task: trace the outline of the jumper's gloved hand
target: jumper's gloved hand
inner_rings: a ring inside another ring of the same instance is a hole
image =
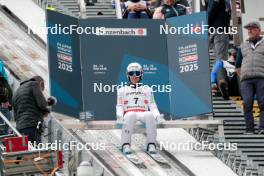
[[[155,118],[157,122],[157,124],[163,124],[166,120],[164,118],[164,114],[159,114],[161,115],[156,116],[156,118]]]
[[[57,101],[56,97],[51,96],[51,97],[48,98],[47,103],[48,101],[48,106],[51,106],[56,105]]]

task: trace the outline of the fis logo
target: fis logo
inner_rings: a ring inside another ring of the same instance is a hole
[[[61,53],[58,53],[57,56],[58,60],[70,63],[72,63],[72,57]]]
[[[198,55],[196,54],[192,55],[186,56],[185,57],[179,58],[179,62],[181,63],[188,62],[193,62],[198,60]]]

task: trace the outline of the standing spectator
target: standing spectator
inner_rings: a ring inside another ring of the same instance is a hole
[[[213,28],[215,32],[216,33],[210,33],[209,36],[209,46],[214,49],[215,56],[216,60],[215,62],[216,64],[223,61],[228,59],[229,36],[226,32],[225,33],[230,25],[231,13],[231,7],[230,0],[207,0],[206,3],[207,10],[208,16],[208,22],[209,28]],[[212,91],[215,89],[214,84],[212,84]]]
[[[44,81],[42,77],[38,76],[31,77],[32,78],[21,83],[19,88],[18,88],[13,97],[13,101],[14,115],[17,129],[23,134],[29,136],[29,141],[33,143],[35,141],[37,144],[41,142],[41,135],[42,131],[43,117],[47,117],[50,110],[46,107],[53,104],[54,100],[50,97],[47,101],[42,93],[44,90]]]
[[[187,13],[187,7],[174,0],[163,0],[163,4],[162,6],[157,8],[154,13],[153,15],[153,19],[164,19],[172,17],[180,16],[182,15],[186,15]]]
[[[251,22],[244,26],[248,31],[249,38],[246,42],[241,45],[241,50],[239,50],[236,63],[237,73],[240,74],[241,84],[241,93],[244,103],[244,110],[246,125],[246,129],[245,134],[254,134],[254,120],[252,112],[254,98],[255,94],[256,96],[260,110],[259,134],[264,134],[264,39],[260,36],[261,32],[261,28],[259,22]]]
[[[0,110],[5,117],[9,120],[11,119],[11,116],[10,111],[12,108],[11,104],[12,98],[12,90],[8,82],[8,77],[3,63],[1,59],[0,62]],[[0,132],[0,134],[8,134],[8,126],[6,125]],[[4,122],[0,117],[0,124],[3,124]]]
[[[216,59],[228,60],[228,52],[229,38],[228,34],[225,34],[224,31],[229,31],[227,30],[230,26],[231,14],[231,4],[230,0],[208,0],[206,5],[207,7],[208,19],[208,23],[209,27],[214,28],[217,32],[213,34],[210,35],[210,42],[213,46],[215,51]]]

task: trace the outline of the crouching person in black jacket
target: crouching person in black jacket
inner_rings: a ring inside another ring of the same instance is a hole
[[[47,117],[50,112],[48,106],[54,104],[56,100],[50,97],[47,101],[42,93],[45,87],[43,78],[39,76],[35,76],[21,83],[20,86],[14,94],[12,101],[13,105],[14,115],[16,123],[16,128],[24,135],[28,135],[28,140],[32,143],[36,142],[38,145],[41,141],[42,126],[44,117]]]

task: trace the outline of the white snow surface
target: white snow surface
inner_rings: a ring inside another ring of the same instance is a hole
[[[31,0],[0,0],[0,4],[4,5],[18,17],[20,18],[20,20],[24,22],[31,30],[35,31],[35,35],[36,34],[45,42],[47,42],[47,36],[43,29],[45,26],[46,28],[46,22],[45,11],[42,9],[35,3]]]

